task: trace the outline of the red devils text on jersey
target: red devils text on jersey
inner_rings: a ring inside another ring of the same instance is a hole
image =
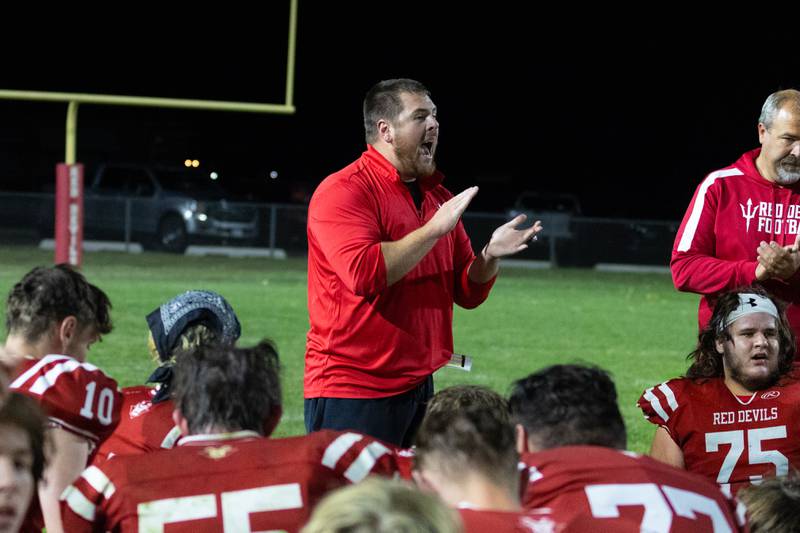
[[[63,355],[48,355],[40,359],[25,359],[16,370],[10,388],[28,396],[37,401],[52,422],[66,430],[97,443],[107,437],[119,423],[119,412],[122,398],[116,381],[105,374],[97,366]]]
[[[722,378],[701,379],[677,378],[647,389],[637,402],[648,421],[666,429],[683,452],[686,469],[716,481],[726,493],[735,494],[741,488],[766,476],[786,475],[791,467],[800,468],[800,381],[788,375],[779,384],[744,398],[738,397],[729,391]]]
[[[112,531],[117,532],[162,531],[166,525],[170,532],[241,532],[275,530],[298,531],[307,520],[312,508],[325,493],[344,484],[359,482],[369,474],[392,475],[396,470],[391,447],[367,436],[350,432],[319,431],[306,436],[278,439],[264,438],[248,431],[222,435],[207,435],[184,437],[176,448],[137,456],[115,456],[100,466],[92,465],[62,496],[62,518],[66,531]]]
[[[529,481],[524,491],[523,504],[526,509],[549,508],[556,522],[574,524],[571,530],[615,532],[620,531],[657,531],[679,533],[706,531],[719,533],[739,531],[743,520],[743,508],[737,516],[733,501],[724,495],[716,485],[698,476],[637,454],[597,446],[568,446],[535,453],[523,454],[522,460],[530,469]]]

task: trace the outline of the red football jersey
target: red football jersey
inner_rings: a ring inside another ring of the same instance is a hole
[[[766,476],[786,475],[791,467],[800,468],[800,381],[793,377],[787,377],[779,384],[743,399],[731,393],[720,377],[700,381],[683,378],[671,380],[646,390],[637,402],[648,421],[665,428],[683,452],[686,469],[716,481],[726,493],[735,495],[739,489]]]
[[[573,524],[572,530],[578,530],[578,523],[586,531],[592,530],[613,532],[634,530],[691,533],[702,531],[725,532],[739,531],[743,520],[743,507],[737,515],[733,501],[723,494],[716,485],[698,476],[637,454],[597,446],[569,446],[521,456],[531,473],[523,498],[523,506],[528,509],[550,509],[555,521]]]
[[[221,435],[200,435],[184,437],[175,449],[133,456],[116,456],[99,466],[90,466],[62,496],[62,518],[66,532],[107,531],[119,532],[164,531],[165,525],[170,532],[241,532],[275,530],[298,531],[308,519],[312,508],[325,493],[344,484],[359,482],[369,474],[392,475],[396,470],[391,447],[367,436],[350,432],[319,431],[305,436],[279,439],[262,438],[251,431]]]
[[[497,511],[466,508],[458,508],[463,524],[465,533],[559,533],[564,529],[564,524],[560,524],[554,520],[549,510],[532,510],[517,512]]]
[[[16,370],[10,388],[28,396],[37,401],[52,422],[66,430],[91,440],[96,443],[106,438],[118,424],[122,397],[116,381],[105,374],[97,366],[63,355],[48,355],[40,359],[25,359]]]
[[[119,424],[114,431],[100,446],[96,452],[93,462],[101,462],[114,455],[132,455],[173,448],[180,437],[180,430],[175,426],[172,416],[175,404],[168,399],[153,405],[152,398],[157,389],[144,385],[122,388],[122,404]]]

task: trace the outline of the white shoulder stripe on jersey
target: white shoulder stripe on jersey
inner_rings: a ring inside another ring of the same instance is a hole
[[[86,480],[89,485],[97,492],[103,494],[105,499],[109,499],[115,493],[115,486],[109,479],[102,470],[95,466],[89,466],[81,475],[81,477]]]
[[[73,371],[77,368],[82,368],[90,372],[99,371],[98,367],[86,362],[80,362],[75,359],[68,356],[60,355],[48,355],[40,360],[31,368],[16,379],[12,384],[12,388],[19,388],[33,376],[40,371],[46,366],[55,363],[45,374],[41,376],[28,388],[29,392],[40,396],[49,389],[62,374]]]
[[[678,408],[677,400],[673,392],[669,387],[666,382],[665,382],[658,386],[658,389],[663,393],[666,398],[671,409],[674,411]]]
[[[649,401],[653,409],[665,422],[669,420],[669,416],[663,408],[661,404],[659,399],[652,393],[653,387],[646,390],[643,396],[645,400]]]
[[[80,490],[73,486],[69,486],[64,492],[61,497],[61,500],[66,502],[66,503],[72,511],[89,522],[94,522],[96,510],[96,506],[89,501]]]
[[[372,442],[361,451],[357,458],[345,472],[344,476],[353,483],[357,483],[361,481],[368,475],[379,458],[391,451],[379,442]]]
[[[708,189],[716,180],[715,179],[744,174],[740,170],[736,168],[716,171],[708,175],[701,185],[697,193],[692,209],[691,214],[686,224],[678,246],[677,251],[684,252],[689,250],[693,241],[704,205],[705,196]]]
[[[176,442],[180,439],[181,435],[180,429],[175,425],[166,436],[159,447],[166,449],[170,449],[174,447]]]
[[[322,464],[327,467],[333,469],[342,456],[357,442],[363,439],[363,435],[350,432],[342,435],[335,439],[326,449],[323,455]]]
[[[54,385],[57,379],[64,373],[71,372],[80,366],[80,363],[76,360],[67,360],[52,367],[43,375],[37,378],[35,382],[29,388],[30,392],[34,394],[41,395]]]
[[[10,388],[18,389],[34,375],[44,366],[59,360],[67,360],[72,358],[61,355],[47,355],[39,360],[30,368],[18,377],[11,383]]]

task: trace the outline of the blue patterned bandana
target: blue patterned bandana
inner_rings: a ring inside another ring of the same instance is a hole
[[[146,320],[154,340],[161,362],[169,361],[181,335],[189,326],[196,324],[203,324],[217,334],[222,343],[232,343],[238,339],[241,333],[241,327],[234,311],[225,299],[220,295],[212,291],[192,290],[179,295],[165,303],[147,315]]]

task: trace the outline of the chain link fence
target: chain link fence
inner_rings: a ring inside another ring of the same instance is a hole
[[[141,245],[143,249],[181,252],[189,245],[197,244],[256,249],[280,250],[291,256],[301,256],[307,253],[306,232],[307,207],[303,205],[218,202],[203,202],[184,212],[159,211],[137,199],[116,197],[85,204],[84,241],[99,240]],[[668,265],[671,248],[679,222],[673,221],[639,220],[577,217],[565,221],[543,218],[544,230],[537,241],[514,258],[520,260],[545,261],[555,266],[578,267],[592,267],[600,263],[664,266]],[[54,231],[54,200],[52,194],[21,193],[0,193],[0,244],[39,244],[42,239],[52,239]],[[463,222],[474,246],[479,249],[490,237],[495,228],[507,221],[506,215],[495,213],[465,213]]]

